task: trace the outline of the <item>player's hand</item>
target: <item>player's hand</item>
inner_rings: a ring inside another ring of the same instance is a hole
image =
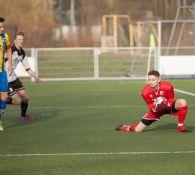
[[[35,83],[37,83],[37,84],[41,82],[41,79],[37,77],[36,79],[35,77]]]
[[[166,101],[168,100],[164,97],[159,97],[155,99],[154,100],[154,106],[157,107],[164,101]]]
[[[157,113],[170,113],[171,111],[171,106],[169,102],[168,102],[166,98],[162,97],[158,97],[155,101],[154,104],[155,102],[155,108]]]
[[[156,107],[157,112],[165,112],[166,113],[170,111],[171,109],[171,105],[167,102],[169,101],[161,101],[163,102]]]

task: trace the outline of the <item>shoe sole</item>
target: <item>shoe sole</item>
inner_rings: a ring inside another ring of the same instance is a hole
[[[121,131],[121,127],[124,125],[120,125],[118,126],[117,126],[115,130],[117,131]]]
[[[193,132],[191,130],[186,130],[185,132],[189,133]]]
[[[177,130],[179,131],[177,132],[179,132],[191,133],[193,131],[188,129],[184,131]]]

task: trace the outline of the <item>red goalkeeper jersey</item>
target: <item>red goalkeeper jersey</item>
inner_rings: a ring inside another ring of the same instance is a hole
[[[172,105],[175,100],[174,99],[174,94],[173,85],[172,87],[171,83],[165,81],[161,81],[159,85],[159,87],[157,91],[153,90],[148,83],[143,89],[142,92],[142,96],[144,100],[147,104],[149,108],[149,110],[153,113],[157,112],[156,111],[155,105],[154,102],[158,97],[162,97],[166,98],[171,105]]]

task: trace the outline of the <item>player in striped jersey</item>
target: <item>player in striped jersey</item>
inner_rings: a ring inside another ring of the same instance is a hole
[[[4,32],[4,23],[5,19],[1,17],[0,18],[0,131],[3,131],[2,118],[4,111],[5,113],[6,106],[6,102],[8,95],[7,96],[8,89],[7,74],[5,68],[5,59],[7,55],[8,61],[8,70],[7,68],[8,74],[11,74],[12,72],[12,57],[10,44],[10,40],[8,34]]]

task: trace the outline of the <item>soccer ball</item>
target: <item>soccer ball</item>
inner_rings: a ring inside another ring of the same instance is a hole
[[[155,104],[157,112],[165,112],[171,109],[171,105],[169,103],[166,98],[162,97],[158,97],[155,101]]]

